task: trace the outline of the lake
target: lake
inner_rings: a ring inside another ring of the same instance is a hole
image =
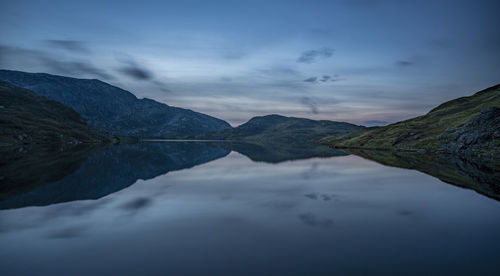
[[[451,167],[438,163],[429,167],[440,168],[435,174],[424,168],[407,169],[383,165],[368,159],[322,147],[302,150],[293,147],[179,142],[150,142],[134,145],[123,145],[102,149],[86,149],[43,162],[31,160],[27,157],[16,157],[20,165],[12,164],[3,171],[5,187],[0,205],[0,274],[9,275],[498,275],[500,258],[500,205],[495,178],[478,183],[469,181],[467,177],[480,179],[463,172],[465,165]],[[482,180],[494,174],[478,170]],[[439,179],[459,179],[457,183],[445,183]]]

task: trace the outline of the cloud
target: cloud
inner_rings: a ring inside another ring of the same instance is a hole
[[[324,76],[316,77],[311,77],[304,80],[302,81],[306,82],[318,84],[322,83],[331,82],[335,82],[341,80],[339,77],[339,75],[329,76],[331,75],[322,75]]]
[[[71,40],[46,40],[46,41],[49,45],[63,49],[74,52],[85,53],[89,53],[92,51],[86,47],[85,43],[81,41]]]
[[[312,77],[308,78],[302,81],[307,82],[313,83],[316,82],[318,78],[316,77]]]
[[[123,65],[123,66],[118,69],[118,71],[136,80],[149,80],[153,79],[153,74],[147,69],[140,66],[134,61],[130,59],[125,61],[121,61]]]
[[[323,75],[325,76],[322,76],[320,80],[321,82],[325,82],[331,79],[332,77],[328,75]]]
[[[165,92],[172,92],[167,86],[164,82],[156,80],[154,80],[153,83],[154,84],[162,91]]]
[[[416,64],[413,61],[401,60],[397,61],[396,60],[396,64],[399,66],[404,67],[410,66]]]
[[[114,79],[112,76],[106,73],[102,70],[96,67],[89,63],[77,61],[60,61],[53,59],[49,57],[40,57],[40,60],[43,64],[57,73],[66,74],[70,74],[78,76],[82,74],[86,74],[95,76],[101,79],[107,80]]]
[[[311,113],[314,114],[319,114],[319,110],[317,106],[317,102],[312,99],[309,97],[303,97],[300,99],[300,103],[309,108]]]
[[[301,55],[297,60],[297,62],[302,63],[306,63],[308,64],[316,62],[320,60],[321,59],[325,59],[331,57],[333,54],[334,50],[330,48],[325,47],[316,50],[312,50],[304,51]]]
[[[39,64],[49,69],[52,73],[77,76],[87,75],[106,80],[115,79],[103,70],[86,61],[72,60],[69,61],[60,59],[42,51],[2,45],[0,45],[0,63],[3,67],[9,65],[16,66],[23,63],[32,64]]]

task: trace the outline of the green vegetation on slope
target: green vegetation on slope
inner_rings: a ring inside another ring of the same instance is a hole
[[[0,81],[0,125],[1,129],[0,140],[0,145],[51,144],[58,144],[97,143],[110,142],[112,137],[96,130],[88,126],[78,114],[72,109],[60,103],[38,95],[31,91]]]
[[[319,121],[301,118],[289,117],[278,115],[268,115],[253,118],[247,122],[235,128],[212,133],[204,137],[210,139],[227,140],[242,141],[254,143],[281,143],[300,144],[317,142],[321,138],[327,136],[343,136],[354,131],[364,129],[364,127],[342,122],[338,122],[323,120]]]
[[[419,149],[455,152],[461,151],[476,145],[475,152],[493,151],[497,155],[500,148],[500,132],[496,130],[500,128],[498,113],[500,106],[500,85],[495,86],[478,92],[472,96],[459,98],[442,104],[425,115],[386,126],[373,128],[354,137],[349,137],[340,141],[334,137],[326,137],[321,141],[339,148],[386,149],[419,150]]]

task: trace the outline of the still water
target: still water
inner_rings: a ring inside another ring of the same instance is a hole
[[[251,146],[237,147],[198,143],[153,142],[144,144],[118,146],[93,153],[68,174],[22,191],[9,193],[0,203],[0,275],[9,275],[498,275],[500,259],[500,202],[490,196],[449,184],[419,171],[385,166],[354,155],[349,155],[328,149],[314,150],[312,156],[299,152],[273,152]]]

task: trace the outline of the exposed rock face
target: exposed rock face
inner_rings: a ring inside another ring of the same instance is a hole
[[[481,155],[486,155],[487,157],[500,156],[499,146],[500,142],[500,108],[491,106],[483,110],[475,117],[462,126],[460,129],[448,129],[439,136],[442,139],[450,140],[437,150],[451,153],[460,154],[468,156]]]
[[[152,137],[174,137],[190,135],[199,135],[209,132],[232,128],[227,122],[213,117],[186,109],[169,106],[150,99],[138,99],[132,93],[98,80],[92,79],[79,79],[40,73],[29,73],[14,71],[0,70],[0,79],[18,86],[29,89],[40,95],[59,102],[74,109],[90,125],[102,130],[108,131],[114,134],[129,136]]]

